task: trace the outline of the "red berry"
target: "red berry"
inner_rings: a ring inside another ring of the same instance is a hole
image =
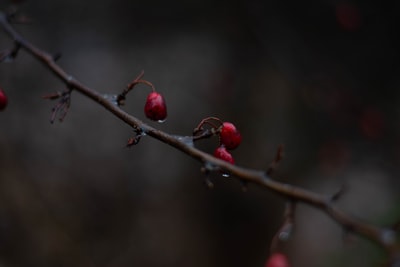
[[[242,138],[240,133],[232,123],[228,122],[224,122],[220,133],[220,138],[221,142],[226,148],[231,150],[236,148],[237,147],[238,147],[241,142]]]
[[[8,101],[7,97],[3,90],[1,88],[0,90],[0,111],[5,109],[7,105]]]
[[[162,121],[166,119],[167,115],[167,110],[166,106],[165,101],[162,95],[156,92],[151,92],[148,96],[145,105],[144,110],[146,117],[152,120],[157,121]]]
[[[235,163],[233,158],[232,156],[227,150],[224,146],[220,146],[214,151],[214,155],[215,157],[228,162],[232,164],[234,164]]]
[[[265,267],[290,267],[287,257],[284,254],[280,253],[275,253],[270,256],[265,265]]]

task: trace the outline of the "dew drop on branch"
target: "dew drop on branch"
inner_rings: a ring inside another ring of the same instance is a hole
[[[288,232],[284,231],[284,232],[279,233],[279,240],[286,241],[288,240],[290,236],[290,232]]]
[[[109,101],[114,105],[118,106],[118,96],[115,94],[103,94],[103,98],[107,99]]]
[[[175,135],[174,137],[179,141],[184,143],[185,145],[189,146],[194,147],[193,137],[191,136],[183,136]]]

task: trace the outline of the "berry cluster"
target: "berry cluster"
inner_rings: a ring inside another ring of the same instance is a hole
[[[204,118],[196,128],[194,132],[195,134],[198,132],[203,130],[203,125],[207,124],[211,126],[211,131],[219,136],[219,145],[214,152],[214,156],[218,158],[228,162],[232,164],[235,164],[234,158],[229,151],[234,149],[238,147],[242,141],[242,137],[240,133],[235,126],[235,125],[229,122],[222,122],[219,118],[213,117]],[[220,124],[218,125],[214,123]]]
[[[206,124],[210,126],[212,133],[219,136],[219,145],[214,152],[214,156],[235,165],[234,159],[229,151],[238,147],[242,140],[241,134],[232,122],[222,122],[219,118],[213,117],[209,117],[202,120],[198,126],[194,129],[194,135],[204,130],[202,126]],[[148,85],[152,88],[152,92],[149,93],[146,100],[144,108],[144,112],[147,118],[154,121],[163,122],[167,116],[167,110],[165,100],[163,96],[155,90],[153,84],[146,80],[143,80],[143,71],[138,77],[129,84],[127,88],[119,97],[119,101],[124,100],[127,93],[134,88],[134,86],[140,83]],[[137,143],[137,139],[134,138],[128,141],[128,146],[130,146]]]
[[[0,87],[0,111],[4,110],[6,108],[8,101],[8,99],[6,95],[2,89]]]

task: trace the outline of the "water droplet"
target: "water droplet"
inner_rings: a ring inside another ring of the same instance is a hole
[[[224,173],[226,172],[222,173],[222,176],[227,178],[231,176],[230,175],[229,173]]]
[[[118,100],[117,102],[118,96],[115,94],[103,94],[103,98],[107,99],[108,100],[113,104],[117,106],[118,106]]]
[[[289,239],[290,235],[290,233],[288,232],[281,232],[279,235],[279,239],[283,241],[287,241]]]
[[[167,120],[165,119],[164,120],[160,120],[156,121],[159,123],[163,123]]]
[[[175,135],[174,137],[180,141],[184,143],[189,146],[193,146],[192,147],[194,146],[193,137],[191,136],[183,136]]]

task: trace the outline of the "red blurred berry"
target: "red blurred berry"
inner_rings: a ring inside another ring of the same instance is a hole
[[[220,146],[214,151],[214,155],[215,157],[228,162],[232,164],[234,164],[235,163],[233,158],[232,156],[227,150],[224,146]]]
[[[220,133],[220,138],[221,144],[223,144],[226,148],[231,150],[234,149],[239,146],[242,140],[241,134],[240,133],[232,123],[228,122],[224,122]]]
[[[0,90],[0,111],[5,109],[7,105],[8,101],[7,97],[3,90],[1,88]]]
[[[270,256],[265,265],[265,267],[290,267],[290,265],[287,258],[284,254],[280,253],[275,253]]]
[[[167,110],[166,106],[165,101],[162,95],[156,92],[151,92],[148,96],[145,105],[144,110],[146,117],[152,120],[157,121],[162,121],[166,119],[167,115]]]

